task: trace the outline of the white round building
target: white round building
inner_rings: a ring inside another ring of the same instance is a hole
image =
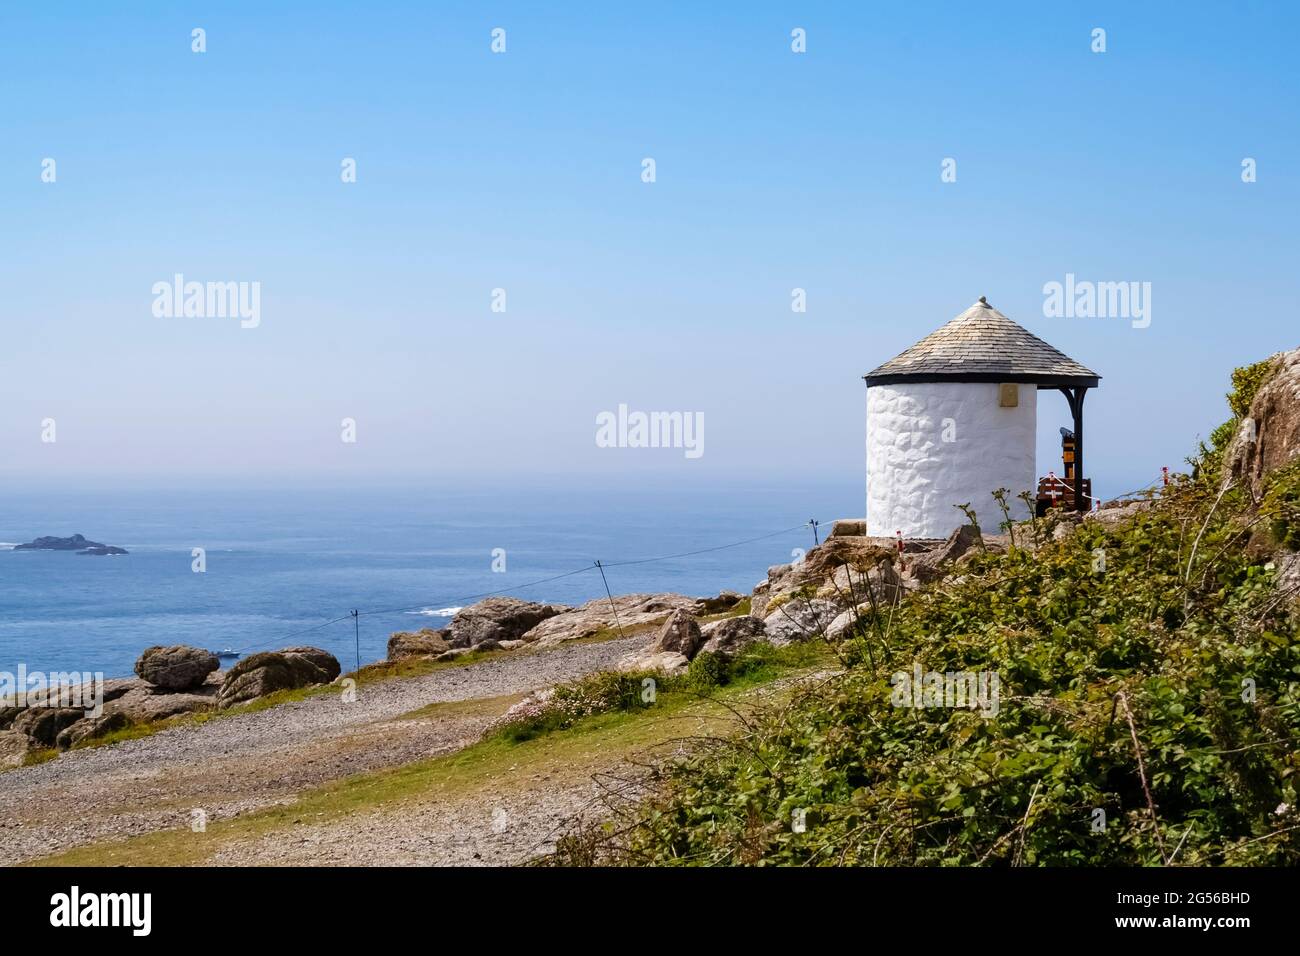
[[[906,538],[942,538],[967,521],[957,506],[973,507],[986,531],[995,531],[1003,517],[990,493],[1000,488],[1009,489],[1014,518],[1029,517],[1017,494],[1036,489],[1036,396],[1039,389],[1061,390],[1067,397],[1073,419],[1075,451],[1070,504],[1086,510],[1082,481],[1083,398],[1088,388],[1097,386],[1101,377],[993,309],[983,297],[971,308],[864,377],[867,385],[867,491],[866,534],[891,537],[900,532]]]

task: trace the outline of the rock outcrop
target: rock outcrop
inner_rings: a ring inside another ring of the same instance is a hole
[[[0,735],[18,735],[23,741],[20,747],[10,736],[4,736],[2,751],[25,754],[32,749],[54,747],[65,749],[129,726],[212,709],[224,675],[210,671],[186,691],[174,691],[137,677],[107,680],[98,688],[103,711],[96,715],[80,706],[68,706],[72,699],[57,689],[45,688],[27,694],[21,705],[0,706]],[[0,753],[0,767],[6,758]]]
[[[134,666],[135,673],[149,683],[169,691],[185,691],[202,685],[210,673],[219,669],[220,663],[217,657],[209,651],[186,645],[152,646],[144,650]]]
[[[1274,556],[1275,580],[1275,587],[1279,594],[1285,599],[1296,605],[1300,605],[1300,552],[1288,551],[1281,551]]]
[[[677,653],[689,660],[693,657],[703,642],[700,627],[695,618],[684,610],[678,609],[673,612],[662,626],[648,648],[650,653]]]
[[[715,597],[697,599],[694,613],[701,615],[710,615],[724,613],[731,610],[744,599],[744,596],[736,592],[724,590]]]
[[[694,616],[681,608],[673,610],[657,632],[653,640],[643,649],[628,655],[619,662],[618,669],[625,671],[657,671],[670,674],[679,672],[685,669],[704,643],[700,626]]]
[[[388,660],[417,656],[427,656],[448,661],[471,650],[511,650],[533,643],[545,648],[571,640],[596,637],[611,637],[664,623],[673,612],[681,611],[693,617],[725,613],[744,600],[744,595],[725,590],[714,597],[699,598],[669,593],[620,595],[613,598],[597,598],[578,607],[530,602],[508,597],[492,597],[460,610],[444,631],[395,632],[389,639]]]
[[[54,747],[61,731],[77,722],[85,717],[85,711],[75,708],[32,706],[22,711],[12,722],[11,730],[25,735],[31,742],[43,747]]]
[[[101,555],[129,553],[124,549],[89,540],[79,533],[68,537],[43,536],[35,539],[31,542],[16,545],[13,551],[32,550],[73,551],[80,554]]]
[[[391,661],[415,657],[436,657],[450,650],[451,646],[447,639],[448,633],[445,629],[437,630],[426,628],[416,632],[396,632],[390,636],[387,646],[387,659]]]
[[[893,558],[887,558],[864,570],[840,565],[815,592],[815,596],[842,607],[847,607],[874,599],[880,605],[894,604],[900,599],[905,590],[916,585],[912,579],[904,579],[895,569]],[[906,568],[910,570],[910,560]]]
[[[22,766],[31,747],[31,741],[25,734],[11,730],[0,730],[0,769],[10,769]]]
[[[277,651],[256,653],[238,662],[227,674],[216,699],[216,705],[222,710],[274,692],[330,682],[339,676],[341,669],[337,659],[324,650],[312,647],[293,647]]]
[[[866,519],[838,519],[833,522],[829,537],[866,537]]]
[[[767,633],[766,625],[763,621],[748,615],[741,615],[706,624],[701,629],[704,641],[699,653],[713,653],[727,659],[734,658],[754,644],[766,639]]]
[[[1116,499],[1102,504],[1099,509],[1086,513],[1081,520],[1098,523],[1107,528],[1115,528],[1125,523],[1138,513],[1153,506],[1153,501],[1148,499],[1120,500]],[[1070,528],[1069,524],[1063,522],[1059,527]]]
[[[1255,499],[1261,495],[1266,474],[1300,458],[1300,349],[1276,354],[1272,359],[1274,368],[1269,378],[1258,390],[1225,453],[1225,480],[1247,489]]]
[[[893,547],[883,545],[875,538],[843,536],[829,538],[808,552],[801,563],[804,574],[819,579],[825,579],[843,565],[858,571],[868,571],[882,561],[894,560],[896,552]],[[910,545],[915,548],[915,542]]]
[[[751,615],[761,620],[779,605],[801,589],[808,586],[817,587],[822,583],[814,575],[806,574],[800,564],[785,564],[769,567],[767,579],[758,583],[754,588],[751,597]]]
[[[518,640],[540,623],[571,609],[566,606],[534,603],[514,597],[491,597],[462,609],[453,618],[448,629],[448,644],[456,648],[477,646],[489,641]]]
[[[824,629],[824,636],[830,641],[839,641],[851,636],[863,626],[870,622],[872,610],[869,604],[861,604],[843,611],[832,620]]]
[[[102,737],[112,732],[131,726],[133,721],[120,711],[113,713],[105,713],[98,717],[84,717],[60,731],[55,742],[58,749],[65,750],[91,739]]]
[[[620,626],[625,631],[663,622],[674,610],[683,610],[692,614],[701,613],[702,599],[675,594],[631,594],[613,597],[613,602],[606,598],[595,599],[542,622],[523,635],[524,640],[545,647],[576,639],[615,634]]]
[[[922,584],[933,582],[943,577],[952,564],[980,541],[980,533],[970,524],[957,528],[938,548],[915,556],[908,560],[904,575],[912,578]]]
[[[823,636],[826,630],[842,611],[840,605],[821,598],[804,599],[798,598],[783,603],[764,619],[767,641],[778,646]]]
[[[752,597],[750,614],[761,619],[767,619],[776,608],[795,595],[816,596],[846,605],[853,602],[849,581],[858,581],[880,565],[895,560],[895,551],[881,543],[879,539],[842,534],[831,537],[807,552],[801,561],[770,567],[766,580],[755,587]],[[896,575],[890,575],[890,581],[896,585]],[[835,585],[840,585],[840,593],[835,593]]]
[[[681,673],[689,667],[689,659],[682,654],[670,651],[657,652],[641,651],[624,657],[617,665],[618,670],[628,672],[654,671],[670,675]]]
[[[670,674],[682,671],[701,653],[709,652],[725,659],[732,659],[754,644],[765,640],[774,643],[785,643],[813,635],[800,632],[797,637],[791,636],[779,627],[771,631],[764,621],[748,615],[739,615],[701,625],[691,613],[679,608],[670,614],[647,646],[624,657],[617,667],[623,671],[659,671]],[[820,607],[827,602],[815,602],[816,606]]]
[[[212,709],[220,687],[220,683],[210,682],[192,692],[164,692],[152,687],[133,690],[104,705],[104,714],[120,714],[132,723],[145,723]]]

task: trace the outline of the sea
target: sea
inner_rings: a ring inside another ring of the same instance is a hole
[[[186,644],[240,655],[304,643],[333,652],[345,669],[385,658],[387,640],[394,631],[444,627],[458,609],[493,593],[552,603],[577,604],[612,593],[661,592],[710,595],[727,588],[747,594],[772,565],[788,562],[827,532],[833,519],[857,516],[863,511],[861,483],[848,481],[837,484],[748,484],[711,487],[532,484],[526,489],[480,486],[452,488],[384,487],[240,489],[23,490],[0,493],[0,671],[101,672],[106,678],[129,676],[142,650],[152,645]],[[76,535],[129,550],[127,555],[87,556],[66,552],[12,550],[14,545],[42,536]]]

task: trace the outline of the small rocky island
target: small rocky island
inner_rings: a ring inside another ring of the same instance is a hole
[[[42,536],[28,543],[16,545],[13,550],[38,550],[73,551],[78,554],[96,556],[129,554],[126,549],[88,540],[80,533],[67,537]]]

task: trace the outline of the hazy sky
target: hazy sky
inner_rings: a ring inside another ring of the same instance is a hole
[[[1227,415],[1222,398],[1230,368],[1298,345],[1296,38],[1300,17],[1292,4],[815,4],[533,4],[78,3],[0,7],[0,209],[0,478],[12,483],[150,481],[158,483],[554,475],[714,481],[863,472],[864,375],[980,297],[1105,377],[1088,401],[1088,470],[1103,491],[1148,482]],[[597,448],[596,415],[619,407],[703,413],[705,451]],[[1082,280],[1151,282],[1151,321],[1043,317],[1043,286],[1070,273]],[[156,318],[152,286],[179,273],[189,280],[260,283],[260,325],[242,329],[237,318]],[[1040,472],[1054,464],[1065,400],[1040,394]],[[791,52],[792,29],[806,30],[807,53]],[[341,419],[355,419],[357,442],[341,442]],[[207,53],[191,52],[193,28],[205,29]],[[506,30],[506,53],[491,52],[492,29]],[[793,288],[806,289],[807,312],[791,311]],[[940,182],[944,159],[956,159],[957,182]],[[341,182],[341,163],[355,158],[357,182]],[[1246,157],[1257,161],[1257,183],[1241,182]],[[1091,52],[1095,27],[1106,29],[1106,53]],[[41,442],[46,418],[56,420],[57,442]],[[642,182],[643,158],[655,160],[656,182]],[[496,288],[506,289],[506,312],[490,309]],[[42,182],[44,159],[55,159],[56,182]]]

